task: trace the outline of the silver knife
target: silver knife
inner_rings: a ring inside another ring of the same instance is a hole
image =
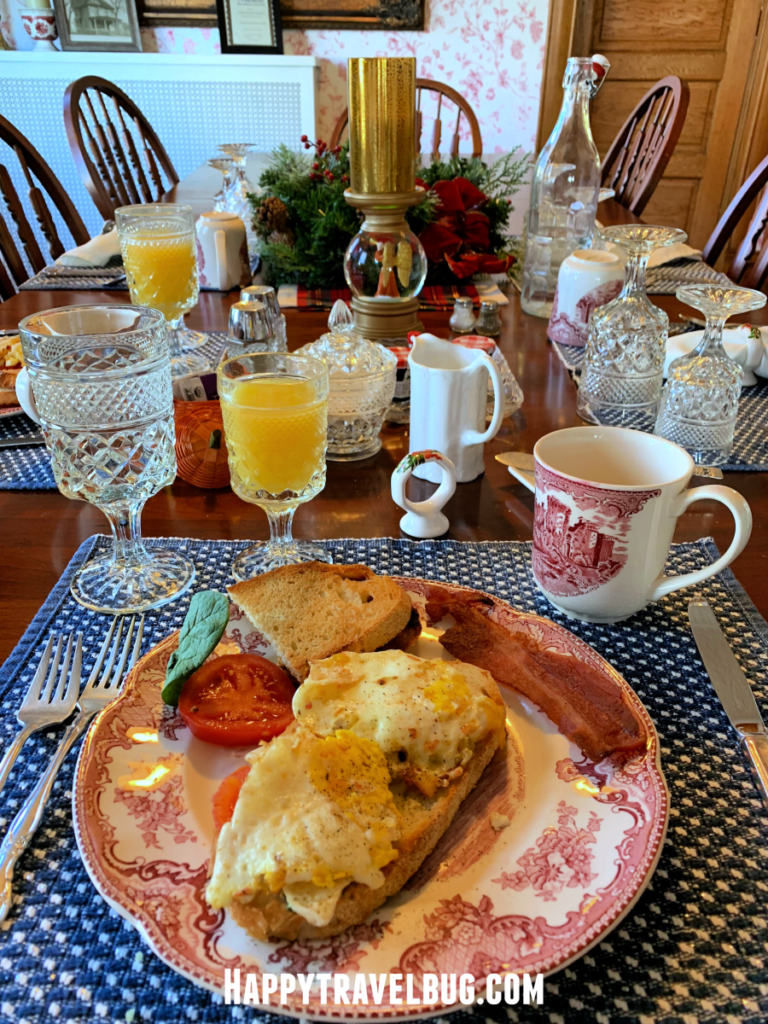
[[[749,683],[722,631],[709,604],[701,599],[690,602],[688,609],[689,620],[698,649],[713,686],[733,727],[739,736],[740,745],[749,758],[756,781],[764,802],[768,808],[768,736]]]
[[[36,434],[13,438],[8,438],[0,440],[0,449],[34,447],[42,446],[46,443],[41,432]]]

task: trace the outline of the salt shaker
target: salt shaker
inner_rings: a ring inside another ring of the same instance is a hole
[[[473,303],[471,298],[467,297],[457,297],[454,303],[454,307],[449,322],[449,326],[452,332],[458,335],[474,333],[476,323],[473,311]]]
[[[476,322],[477,333],[489,337],[498,337],[501,333],[501,322],[498,310],[498,303],[491,301],[482,301]]]
[[[265,306],[260,302],[241,302],[233,303],[230,309],[228,336],[243,345],[246,351],[249,343],[258,342],[265,346],[269,350],[274,341],[274,333]]]
[[[241,290],[240,298],[241,302],[260,302],[265,306],[272,329],[273,337],[267,341],[267,351],[287,352],[286,318],[280,311],[276,293],[273,287],[266,285],[251,285]]]

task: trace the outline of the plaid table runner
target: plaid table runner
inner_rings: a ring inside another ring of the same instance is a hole
[[[686,604],[696,595],[708,598],[753,686],[764,716],[768,716],[768,628],[730,571],[693,589],[673,594],[622,624],[606,627],[574,622],[554,612],[532,582],[529,544],[347,539],[324,542],[336,562],[365,562],[377,571],[454,582],[487,590],[523,609],[551,617],[592,645],[623,674],[649,709],[659,731],[663,765],[672,798],[670,825],[661,859],[650,885],[618,927],[582,958],[546,981],[543,1007],[490,1007],[451,1015],[452,1024],[489,1022],[530,1024],[763,1024],[768,1018],[766,959],[766,894],[768,890],[768,818],[734,734],[708,680],[687,623]],[[71,793],[76,750],[65,762],[36,837],[16,867],[14,907],[0,934],[3,1020],[18,1024],[103,1021],[118,1024],[235,1024],[240,1021],[264,1022],[267,1016],[245,1007],[232,1007],[173,972],[152,953],[132,926],[110,910],[94,889],[80,860],[71,826]],[[50,631],[83,630],[86,649],[83,673],[89,672],[109,620],[76,604],[67,590],[73,572],[89,557],[104,550],[108,540],[97,536],[85,542],[0,672],[0,731],[5,746],[18,728],[14,718]],[[60,727],[31,738],[0,796],[0,825],[6,827],[52,755]],[[171,539],[147,543],[181,550],[197,564],[196,587],[224,589],[234,555],[248,543]],[[182,624],[188,598],[147,615],[144,652]],[[667,572],[689,572],[713,560],[718,553],[710,540],[673,546]]]
[[[0,490],[19,490],[34,489],[57,490],[47,449],[43,447],[35,448],[12,448],[0,449]],[[13,416],[0,418],[0,439],[26,436],[37,432],[40,428],[23,413]],[[218,364],[228,338],[226,332],[208,332],[208,341],[201,348],[194,351],[207,357],[214,368]]]
[[[758,378],[756,385],[742,389],[733,447],[728,462],[721,466],[722,470],[759,472],[768,471],[768,380]],[[557,342],[551,342],[553,349],[569,371],[574,382],[578,382],[584,355],[584,347],[563,345]],[[608,425],[618,425],[652,432],[654,425],[648,422],[647,418],[640,416],[633,422],[615,422],[610,414],[599,417]]]
[[[490,283],[466,284],[448,286],[425,286],[419,295],[420,309],[424,311],[433,311],[452,310],[456,297],[472,297],[474,307],[479,307],[480,302],[487,298],[503,305],[508,301],[498,287]],[[302,286],[295,286],[295,302],[292,287],[290,305],[297,309],[314,311],[330,309],[339,298],[348,304],[351,300],[351,292],[348,288],[326,289],[309,289]]]

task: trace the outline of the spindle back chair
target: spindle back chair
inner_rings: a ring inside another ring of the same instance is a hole
[[[687,83],[676,76],[669,76],[660,80],[646,93],[626,120],[613,142],[602,164],[602,185],[613,189],[618,203],[639,217],[655,191],[673,153],[684,124],[688,107],[690,91]]]
[[[69,245],[61,240],[52,208],[56,210],[76,245],[84,244],[89,238],[88,231],[61,183],[45,160],[27,138],[9,121],[0,114],[0,139],[13,153],[21,171],[27,192],[27,199],[39,231],[34,229],[7,165],[5,148],[0,147],[0,195],[5,209],[0,209],[0,300],[10,298],[29,277],[29,267],[35,274],[64,253]],[[49,256],[44,255],[39,244],[38,233],[43,237]]]
[[[423,93],[431,93],[436,95],[436,111],[434,118],[431,142],[431,156],[433,160],[440,159],[440,148],[443,130],[443,105],[446,100],[456,108],[456,118],[454,130],[451,136],[450,157],[459,155],[462,116],[466,119],[472,142],[472,157],[482,157],[482,138],[477,117],[467,100],[453,88],[443,83],[427,79],[416,78],[416,133],[417,155],[422,154],[422,133],[423,119],[425,112],[429,117],[429,112],[423,106]],[[330,146],[334,147],[340,144],[346,134],[348,126],[348,109],[344,109],[337,121],[330,140]]]
[[[108,80],[94,76],[85,76],[70,84],[64,95],[64,119],[69,145],[79,173],[101,215],[108,220],[113,218],[115,209],[121,206],[156,202],[180,179],[163,145],[142,111],[124,92]]]
[[[768,157],[767,155],[748,177],[724,212],[702,252],[704,261],[714,266],[738,225],[754,201],[758,199],[755,211],[751,218],[745,234],[726,272],[736,284],[761,290],[768,276],[768,246],[763,239],[763,246],[758,253],[758,245],[768,220]]]

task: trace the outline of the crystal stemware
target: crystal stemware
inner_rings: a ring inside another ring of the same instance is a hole
[[[131,301],[134,305],[150,307],[162,311],[168,325],[171,359],[171,373],[174,378],[205,371],[209,365],[204,358],[184,353],[183,348],[195,348],[205,343],[205,335],[186,329],[183,316],[197,304],[199,292],[199,278],[194,215],[191,206],[159,203],[121,207],[114,212]]]
[[[661,396],[665,349],[669,326],[668,315],[649,301],[645,286],[645,272],[650,253],[657,248],[685,241],[686,232],[674,228],[637,224],[608,227],[603,230],[604,239],[623,247],[628,255],[623,289],[617,298],[594,311],[591,317],[578,393],[577,412],[587,422],[648,429],[653,429]]]
[[[217,376],[227,446],[232,488],[242,500],[258,505],[267,513],[270,529],[270,540],[256,544],[243,551],[233,563],[232,572],[237,580],[244,580],[279,566],[315,560],[331,561],[330,555],[320,545],[292,539],[292,522],[297,506],[311,499],[325,487],[329,380],[327,367],[320,360],[280,353],[250,353],[226,361],[218,367]]]
[[[214,194],[212,202],[214,211],[219,212],[223,212],[227,210],[226,201],[227,195],[232,185],[232,177],[234,169],[234,160],[230,157],[218,157],[212,158],[207,161],[208,166],[220,171],[223,175],[222,186],[220,190]]]
[[[655,429],[657,434],[686,448],[697,464],[713,464],[723,461],[732,449],[742,382],[742,367],[727,356],[723,346],[723,326],[729,317],[763,307],[767,297],[761,292],[739,287],[725,288],[704,284],[683,286],[675,294],[679,300],[705,313],[706,327],[701,341],[694,351],[676,359],[669,366],[667,383],[663,392]]]
[[[72,577],[71,592],[78,602],[96,611],[115,614],[139,612],[166,604],[186,591],[196,575],[193,564],[179,553],[168,550],[150,553],[141,540],[140,515],[145,501],[174,480],[176,474],[175,433],[167,331],[162,312],[131,305],[106,305],[55,308],[24,318],[19,327],[26,366],[57,485],[66,497],[88,501],[105,513],[112,529],[113,547],[108,554],[90,560]]]
[[[252,259],[259,254],[259,240],[252,226],[253,217],[248,197],[248,193],[258,193],[259,189],[250,182],[246,174],[246,155],[254,149],[254,145],[249,143],[219,144],[219,150],[232,160],[231,182],[226,190],[224,198],[224,208],[239,217],[245,225],[248,244],[249,255]]]

